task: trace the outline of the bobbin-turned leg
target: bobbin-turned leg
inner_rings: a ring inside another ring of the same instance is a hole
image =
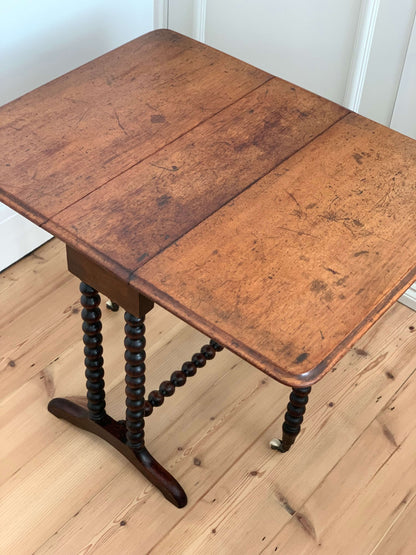
[[[178,507],[184,507],[187,502],[186,494],[180,485],[148,452],[144,445],[145,387],[145,331],[144,318],[137,318],[126,311],[125,316],[125,336],[126,406],[126,444],[135,458],[134,464],[163,494],[168,500]]]
[[[300,431],[303,418],[308,400],[308,396],[311,390],[311,386],[304,388],[293,388],[290,397],[284,422],[282,426],[282,440],[272,440],[270,443],[271,448],[283,452],[287,452],[293,444]]]
[[[84,335],[83,335],[85,362],[85,371],[89,416],[92,421],[99,421],[103,420],[106,414],[105,409],[105,391],[103,359],[101,311],[99,307],[101,301],[100,296],[96,290],[83,282],[80,285],[82,310],[81,315],[83,321],[82,328]]]
[[[145,336],[144,316],[138,319],[129,313],[125,314],[126,323],[125,327],[126,393],[126,421],[116,421],[105,412],[105,403],[103,357],[101,326],[100,296],[95,289],[82,282],[80,288],[82,294],[81,301],[83,308],[82,313],[84,337],[84,346],[87,384],[87,398],[56,398],[51,400],[47,409],[57,417],[64,419],[76,426],[95,434],[108,442],[124,455],[146,478],[158,488],[168,500],[178,507],[184,507],[187,501],[186,494],[179,484],[150,454],[144,446],[144,426]]]

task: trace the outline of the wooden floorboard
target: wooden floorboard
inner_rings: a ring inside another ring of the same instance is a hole
[[[99,439],[54,418],[45,410],[49,399],[56,395],[82,395],[84,386],[78,281],[66,271],[63,244],[54,239],[0,275],[0,396],[0,447],[0,553],[55,553],[210,554],[261,553],[308,554],[312,553],[375,554],[415,553],[416,535],[414,524],[416,484],[416,312],[396,303],[328,375],[313,388],[302,432],[291,452],[282,455],[269,449],[268,440],[278,435],[289,391],[229,352],[222,352],[161,407],[147,421],[146,437],[150,452],[178,478],[188,493],[189,503],[182,511],[170,505],[126,460]],[[204,337],[158,307],[147,317],[148,389],[153,388],[202,346]],[[108,408],[117,418],[122,416],[124,402],[123,367],[123,314],[103,311],[104,350]]]

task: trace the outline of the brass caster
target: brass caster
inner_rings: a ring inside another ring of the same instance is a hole
[[[269,444],[271,449],[276,450],[282,453],[288,452],[290,445],[288,447],[284,448],[282,441],[279,439],[274,438],[274,439],[271,440]]]
[[[118,311],[119,310],[119,306],[118,304],[114,302],[109,299],[109,300],[106,301],[106,308],[114,312]]]
[[[269,444],[270,448],[274,450],[280,450],[282,445],[282,443],[280,439],[277,439],[275,438],[271,440]]]

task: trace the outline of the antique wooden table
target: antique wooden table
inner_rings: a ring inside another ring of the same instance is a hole
[[[48,406],[52,413],[104,438],[122,452],[174,504],[184,507],[187,498],[180,485],[151,456],[144,445],[144,419],[224,346],[280,382],[293,388],[278,449],[285,452],[298,435],[311,385],[321,378],[416,278],[416,142],[326,100],[188,38],[163,29],[145,35],[45,85],[0,109],[0,200],[66,242],[69,270],[81,279],[88,406],[66,399],[53,399]],[[214,339],[145,399],[145,315],[156,302]],[[125,309],[126,421],[116,422],[105,411],[99,290]]]

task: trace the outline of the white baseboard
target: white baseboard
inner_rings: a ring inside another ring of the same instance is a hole
[[[0,272],[49,240],[53,236],[47,232],[15,212],[3,206],[0,224]],[[6,217],[6,208],[8,213]]]
[[[416,283],[415,283],[399,298],[399,302],[403,304],[416,311]]]

